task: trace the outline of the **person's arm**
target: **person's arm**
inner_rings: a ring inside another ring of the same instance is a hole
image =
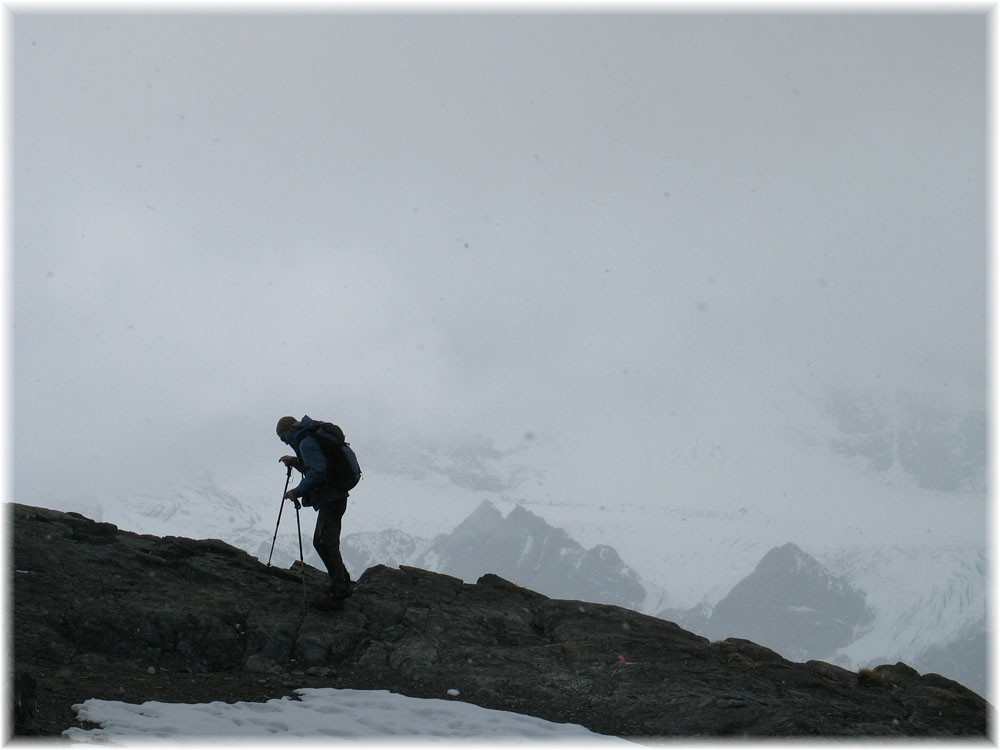
[[[312,436],[308,436],[299,443],[298,450],[304,470],[304,476],[299,485],[289,492],[293,497],[300,498],[304,495],[319,487],[327,480],[327,462],[318,441]]]

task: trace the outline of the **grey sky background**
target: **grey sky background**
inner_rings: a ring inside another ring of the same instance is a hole
[[[985,14],[688,15],[668,13],[637,15],[115,15],[17,14],[12,23],[13,84],[14,500],[27,503],[153,489],[205,468],[225,487],[277,481],[275,421],[285,413],[337,420],[355,440],[481,434],[511,446],[527,432],[585,440],[595,432],[630,449],[700,421],[753,438],[754,403],[765,393],[830,386],[924,389],[962,406],[985,407],[987,354],[986,111],[987,20]]]

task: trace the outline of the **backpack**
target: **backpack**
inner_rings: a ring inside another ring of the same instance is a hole
[[[317,439],[326,460],[331,484],[338,490],[346,492],[354,488],[360,481],[362,474],[357,458],[353,450],[346,441],[344,433],[340,427],[328,422],[321,422],[317,428],[312,429],[308,432]]]

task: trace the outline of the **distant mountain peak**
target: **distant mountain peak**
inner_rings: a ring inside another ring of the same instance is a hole
[[[563,529],[555,527],[522,506],[516,505],[505,517],[492,501],[485,499],[452,532],[439,535],[430,541],[414,539],[397,530],[384,534],[351,534],[343,537],[342,550],[346,563],[356,574],[374,564],[411,565],[473,581],[486,573],[494,573],[547,595],[637,608],[645,600],[646,592],[637,573],[626,565],[613,547],[601,544],[587,550]]]
[[[462,528],[463,526],[476,527],[484,525],[491,525],[503,519],[501,511],[488,499],[484,499],[476,509],[465,519],[461,522],[457,528]]]
[[[740,631],[766,645],[781,648],[795,657],[827,658],[856,637],[858,631],[872,620],[863,592],[851,586],[848,581],[829,572],[815,559],[794,544],[788,543],[768,551],[751,574],[738,583],[714,608],[704,629],[709,637],[724,637]]]
[[[773,548],[766,553],[756,567],[755,572],[764,573],[783,570],[792,570],[809,574],[820,574],[823,566],[794,543],[789,542],[781,546]]]

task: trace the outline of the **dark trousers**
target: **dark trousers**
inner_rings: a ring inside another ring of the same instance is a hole
[[[347,505],[347,498],[322,504],[318,509],[318,515],[313,538],[313,545],[328,571],[331,597],[341,599],[347,596],[351,583],[350,575],[343,562],[340,550],[340,540],[342,521]]]

